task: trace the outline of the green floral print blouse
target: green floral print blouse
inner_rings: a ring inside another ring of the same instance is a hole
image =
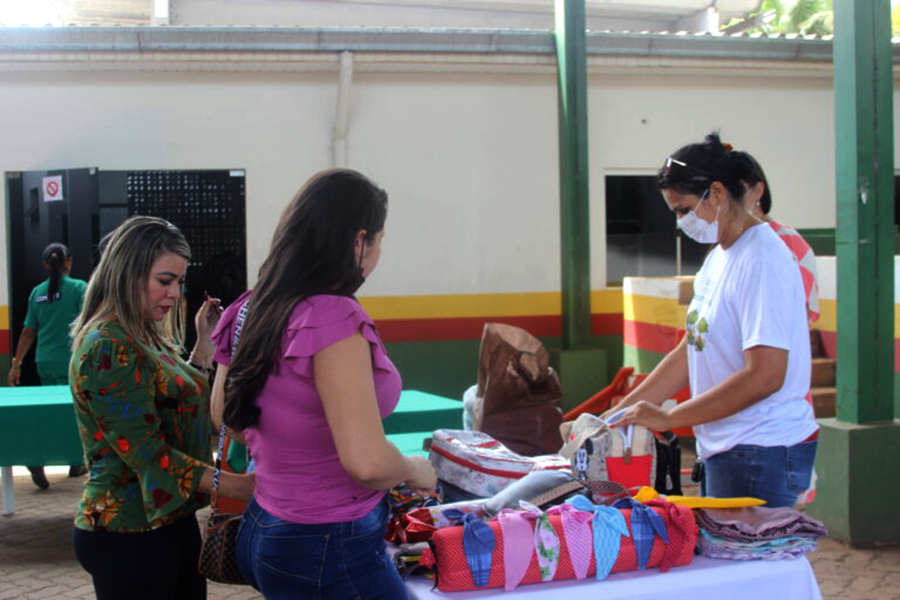
[[[176,354],[146,346],[129,337],[117,322],[104,322],[87,332],[73,354],[70,379],[79,431],[90,472],[74,524],[81,529],[121,532],[142,532],[173,523],[207,504],[208,496],[195,490],[211,457],[209,407],[209,385],[203,374],[190,366]]]

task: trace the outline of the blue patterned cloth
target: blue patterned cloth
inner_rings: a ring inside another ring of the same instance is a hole
[[[618,557],[621,545],[621,536],[630,536],[623,514],[615,508],[594,504],[585,497],[580,495],[566,501],[577,509],[587,512],[593,513],[592,527],[593,531],[593,541],[596,569],[596,580],[602,580],[608,576]]]
[[[617,508],[631,508],[631,527],[635,546],[638,558],[638,570],[645,569],[652,550],[654,540],[657,535],[668,544],[667,528],[664,520],[649,507],[631,498],[622,498],[612,505]]]
[[[495,534],[488,524],[478,519],[476,515],[455,509],[441,511],[444,516],[453,521],[464,526],[463,539],[463,547],[473,580],[476,587],[487,587],[489,580],[492,562],[492,553],[496,544]]]

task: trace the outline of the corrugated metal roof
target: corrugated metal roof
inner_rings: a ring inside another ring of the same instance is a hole
[[[86,27],[0,28],[0,53],[137,52],[365,52],[519,54],[551,54],[556,51],[552,32],[533,30],[314,28],[272,27],[262,28],[240,27]],[[776,60],[831,61],[832,39],[818,37],[695,34],[682,32],[663,33],[592,31],[587,34],[588,55],[728,58]],[[894,59],[900,59],[900,45],[894,41]]]

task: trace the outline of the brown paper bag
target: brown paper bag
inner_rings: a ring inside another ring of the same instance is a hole
[[[485,325],[480,350],[477,396],[474,408],[474,429],[487,433],[515,452],[527,456],[558,453],[563,444],[558,428],[562,421],[562,413],[558,406],[562,396],[558,376],[549,366],[549,354],[540,341],[523,329],[498,323],[489,323]]]

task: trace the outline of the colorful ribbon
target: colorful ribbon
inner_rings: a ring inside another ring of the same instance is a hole
[[[621,536],[629,537],[629,531],[623,515],[619,510],[608,506],[596,505],[584,496],[576,496],[566,502],[579,510],[593,514],[593,541],[596,566],[596,577],[598,581],[606,578],[611,571],[618,557],[621,546]]]
[[[668,536],[665,521],[649,507],[630,498],[623,498],[613,503],[615,508],[631,508],[631,524],[632,534],[638,559],[638,570],[645,569],[650,556],[655,538],[657,534],[664,542],[668,543]]]
[[[489,581],[492,561],[492,553],[496,544],[496,539],[492,529],[488,524],[480,520],[473,514],[460,511],[456,509],[443,511],[444,516],[453,521],[464,526],[463,537],[463,547],[473,580],[476,587],[486,587]]]
[[[563,532],[576,579],[585,579],[590,565],[590,560],[593,553],[593,538],[590,523],[593,516],[590,512],[580,510],[571,504],[562,504],[546,510],[548,515],[560,515],[562,524]]]

